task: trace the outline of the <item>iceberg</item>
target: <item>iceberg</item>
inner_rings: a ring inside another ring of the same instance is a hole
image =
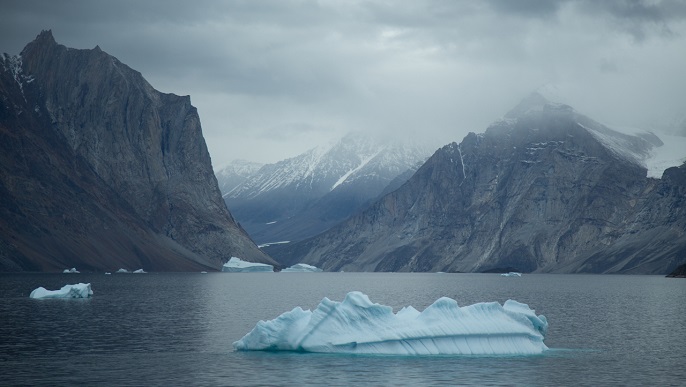
[[[548,349],[543,342],[548,326],[546,316],[536,314],[528,305],[509,299],[502,305],[496,302],[488,302],[459,307],[455,300],[445,297],[440,298],[421,313],[409,305],[394,314],[391,307],[374,303],[363,293],[355,291],[349,293],[341,303],[324,298],[314,311],[307,310],[297,307],[269,321],[259,321],[252,331],[232,344],[237,351],[286,351],[365,354],[410,355],[524,355],[539,354]]]
[[[144,269],[137,269],[139,270],[135,270],[133,273],[143,274],[146,273],[148,273],[143,270]]]
[[[72,268],[70,269],[64,269],[63,273],[80,273],[76,268]]]
[[[129,273],[129,271],[125,269],[121,268],[117,270],[116,273]]]
[[[30,293],[30,298],[40,299],[49,298],[87,298],[93,295],[90,282],[86,284],[82,283],[78,284],[70,285],[65,285],[59,290],[53,290],[55,291],[48,290],[42,287],[35,289]]]
[[[320,269],[314,266],[303,263],[299,263],[282,270],[282,272],[322,272],[322,269]]]
[[[521,277],[522,275],[521,273],[515,272],[510,272],[506,273],[502,273],[501,276],[508,277]]]
[[[273,266],[268,264],[257,263],[244,261],[239,258],[235,257],[231,257],[229,261],[222,266],[222,272],[273,272]]]

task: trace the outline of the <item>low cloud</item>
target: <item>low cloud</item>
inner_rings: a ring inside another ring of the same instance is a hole
[[[51,29],[58,43],[77,48],[91,48],[97,45],[144,75],[153,86],[161,91],[190,96],[198,108],[215,169],[237,157],[270,163],[290,156],[349,131],[364,130],[434,138],[436,144],[460,140],[469,131],[481,132],[526,94],[545,85],[555,85],[569,104],[602,121],[624,125],[647,125],[663,116],[682,113],[686,99],[686,80],[681,65],[686,62],[686,6],[680,1],[424,1],[359,1],[331,2],[305,1],[194,2],[174,1],[0,1],[0,51],[16,54],[43,29]]]

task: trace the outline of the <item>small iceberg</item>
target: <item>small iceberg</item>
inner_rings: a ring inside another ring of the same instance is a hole
[[[137,269],[139,270],[136,270],[132,273],[143,274],[148,273],[146,272],[142,269]]]
[[[501,276],[508,277],[521,277],[522,275],[521,273],[515,272],[510,272],[506,273],[502,273]]]
[[[229,261],[222,266],[222,272],[273,272],[273,266],[268,264],[250,262],[244,261],[236,257],[231,257]]]
[[[282,270],[282,272],[322,272],[322,269],[318,268],[314,266],[303,263],[299,263],[292,266]]]
[[[103,274],[107,275],[111,275],[111,273],[110,272],[106,272]]]
[[[129,271],[125,269],[121,268],[115,272],[118,273],[129,273]]]
[[[253,330],[234,343],[233,347],[239,351],[286,351],[367,354],[410,355],[526,355],[539,354],[548,349],[543,342],[548,326],[545,316],[536,314],[528,305],[509,299],[502,305],[496,302],[488,302],[459,307],[455,300],[445,297],[440,298],[421,313],[409,305],[394,314],[391,307],[372,303],[366,294],[355,291],[348,293],[343,302],[337,302],[324,298],[314,311],[304,310],[298,306],[272,320],[258,322]]]
[[[82,283],[71,285],[65,285],[59,290],[55,290],[53,291],[40,287],[34,290],[30,294],[30,298],[40,299],[51,298],[87,298],[93,295],[90,282],[86,284]]]
[[[65,269],[64,268],[63,273],[80,273],[76,268],[73,268],[69,269]]]

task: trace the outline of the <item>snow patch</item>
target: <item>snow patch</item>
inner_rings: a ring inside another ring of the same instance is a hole
[[[664,145],[652,149],[649,156],[644,162],[648,172],[646,177],[655,178],[661,178],[664,171],[669,168],[682,165],[686,160],[686,137],[660,134],[658,137],[663,141]]]
[[[362,160],[360,164],[355,168],[350,170],[340,177],[336,183],[332,186],[330,190],[332,191],[338,186],[344,182],[352,175],[363,168],[365,166],[373,159],[380,154],[383,149],[380,149],[375,153],[369,156]]]
[[[290,241],[277,241],[279,242],[274,242],[266,243],[258,245],[258,248],[262,248],[267,247],[272,245],[285,244],[290,243]]]

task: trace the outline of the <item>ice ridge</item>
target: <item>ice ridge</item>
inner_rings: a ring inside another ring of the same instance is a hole
[[[359,292],[350,292],[341,303],[324,298],[314,311],[307,310],[297,307],[269,321],[259,321],[253,330],[232,345],[238,351],[286,351],[402,355],[524,355],[539,354],[548,349],[543,342],[548,326],[545,316],[536,314],[528,305],[509,299],[502,305],[496,302],[479,303],[460,308],[455,300],[445,297],[440,298],[421,313],[409,305],[394,314],[391,307],[372,303],[366,294]]]

